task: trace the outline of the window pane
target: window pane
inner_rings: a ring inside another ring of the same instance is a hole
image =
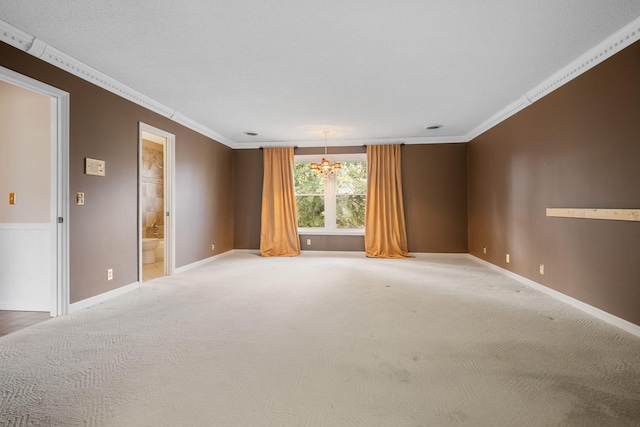
[[[341,170],[337,176],[337,194],[366,194],[367,170],[367,165],[366,161],[346,161],[341,163]]]
[[[311,172],[309,162],[296,162],[294,165],[294,182],[296,194],[324,194],[324,184],[323,179]]]
[[[337,228],[364,228],[365,220],[365,208],[366,196],[362,195],[338,195],[336,198],[336,222]]]
[[[296,196],[296,204],[298,219],[298,227],[319,227],[321,228],[325,226],[324,213],[324,196]]]

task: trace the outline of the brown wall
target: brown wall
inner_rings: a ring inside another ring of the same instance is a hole
[[[629,47],[469,143],[469,251],[474,255],[634,323],[640,325],[640,223],[618,221],[551,218],[545,217],[545,207],[603,208],[640,208],[640,183],[638,176],[640,155],[640,42]],[[538,274],[540,263],[545,263],[545,275]],[[511,264],[505,264],[505,253],[511,254]],[[482,246],[487,246],[487,256],[482,253]]]
[[[233,150],[195,132],[191,132],[187,144],[183,144],[182,149],[176,149],[176,182],[178,197],[176,204],[176,252],[176,266],[186,265],[222,252],[228,251],[234,248],[233,226],[233,209],[234,205],[233,182]],[[182,140],[177,135],[176,146]],[[211,250],[211,244],[215,244],[215,250]]]
[[[260,243],[261,212],[263,163],[262,151],[258,149],[249,149],[247,150],[234,150],[234,191],[235,195],[234,202],[234,249],[259,249]]]
[[[446,253],[467,253],[467,144],[429,144],[427,145],[406,145],[402,147],[402,168],[403,190],[409,252]]]
[[[233,248],[233,154],[232,150],[180,125],[3,43],[0,43],[0,65],[70,93],[70,122],[69,191],[72,196],[79,191],[85,192],[85,206],[78,206],[72,203],[70,207],[70,299],[72,303],[137,281],[138,258],[138,201],[138,122],[141,121],[176,135],[176,267],[182,266]],[[85,156],[106,161],[106,177],[84,175],[83,168]],[[114,280],[106,281],[107,268],[114,268]],[[216,243],[216,250],[211,252],[211,243]]]
[[[466,144],[434,144],[430,145],[406,145],[402,147],[403,187],[409,251],[414,252],[467,252],[467,153]],[[262,180],[262,151],[256,150],[235,150],[235,249],[259,249],[260,235],[260,219]],[[302,250],[364,251],[364,236],[300,235]],[[366,152],[364,147],[329,147],[328,154]],[[296,154],[309,154],[322,153],[323,149],[301,148],[296,150]],[[311,246],[307,245],[307,239],[311,239]]]

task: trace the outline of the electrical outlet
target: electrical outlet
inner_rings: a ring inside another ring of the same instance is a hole
[[[311,239],[309,239],[311,238],[307,239],[307,245],[310,246],[311,244]]]
[[[510,263],[510,254],[507,253],[506,256],[506,263]]]
[[[113,269],[108,269],[107,272],[107,280],[112,280],[113,278]]]
[[[15,205],[16,201],[15,193],[11,192],[10,194],[9,192],[9,204],[11,205]]]
[[[79,205],[84,205],[85,197],[84,192],[77,192],[76,201],[78,206]]]
[[[485,245],[482,250],[485,255],[487,254],[487,249]]]
[[[214,249],[215,251],[215,246],[212,242],[211,247],[212,252]]]
[[[544,264],[540,264],[539,269],[540,274],[543,275],[544,275]]]

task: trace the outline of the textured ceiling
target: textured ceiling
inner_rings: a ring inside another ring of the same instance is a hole
[[[269,0],[197,1],[153,0],[69,1],[1,0],[0,19],[28,33],[219,134],[237,146],[261,144],[266,145],[323,144],[323,130],[329,130],[330,144],[350,145],[394,139],[413,142],[430,139],[459,140],[503,108],[640,15],[640,0],[445,0],[441,1],[397,0]],[[445,126],[438,131],[425,131],[425,126],[437,123]],[[258,132],[258,137],[246,136],[245,131]]]

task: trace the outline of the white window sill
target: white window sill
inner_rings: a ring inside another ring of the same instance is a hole
[[[299,235],[319,235],[342,236],[364,236],[364,230],[340,231],[313,230],[305,229],[298,229]]]

